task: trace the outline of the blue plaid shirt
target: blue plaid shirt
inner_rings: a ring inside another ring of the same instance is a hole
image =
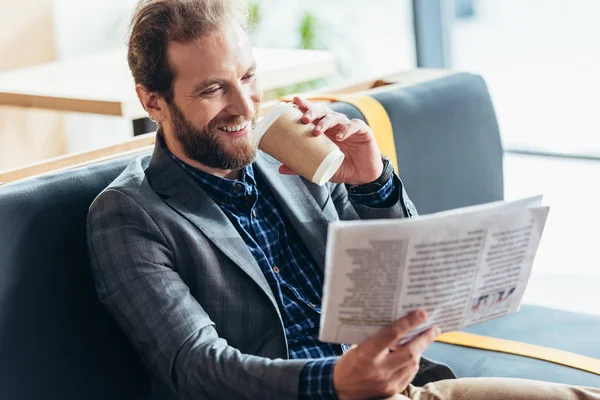
[[[320,342],[318,338],[323,280],[323,274],[294,229],[280,210],[267,184],[255,173],[252,164],[243,170],[239,180],[231,180],[204,173],[184,163],[169,152],[172,158],[194,178],[226,215],[241,236],[259,265],[278,303],[284,324],[290,359],[310,359],[301,372],[299,389],[300,399],[335,399],[336,395],[333,386],[333,367],[338,357],[346,350],[347,346]],[[373,207],[384,206],[387,200],[398,195],[399,185],[393,176],[378,192],[360,195],[352,193],[349,200]]]

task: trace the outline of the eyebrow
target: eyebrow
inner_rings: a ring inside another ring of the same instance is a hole
[[[194,86],[193,94],[199,94],[203,91],[209,87],[213,85],[222,85],[226,82],[220,79],[210,78],[201,82]],[[255,60],[250,67],[248,69],[245,74],[245,75],[256,70],[257,66],[257,64]]]

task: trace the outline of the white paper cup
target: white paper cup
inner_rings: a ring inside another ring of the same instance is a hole
[[[341,166],[345,157],[337,145],[324,134],[316,136],[312,133],[315,125],[311,124],[306,124],[300,121],[303,113],[291,103],[280,103],[259,121],[253,131],[253,139],[256,146],[305,178],[321,186],[328,182]]]

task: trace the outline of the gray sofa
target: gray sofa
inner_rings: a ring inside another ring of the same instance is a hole
[[[13,400],[120,399],[142,399],[148,392],[148,373],[124,336],[96,299],[87,259],[85,240],[85,225],[87,210],[95,196],[115,178],[131,160],[131,156],[0,186],[0,398]],[[495,114],[485,83],[479,76],[461,73],[404,88],[380,92],[374,96],[386,107],[393,124],[400,172],[407,189],[420,212],[425,213],[503,199],[502,150]],[[533,307],[524,307],[518,315],[474,327],[472,331],[557,347],[600,358],[600,345],[587,332],[600,332],[600,322],[597,318]],[[528,359],[435,343],[426,354],[451,365],[459,376],[520,376],[600,386],[597,376]],[[353,117],[362,117],[355,108],[345,103],[335,103],[332,107]],[[571,340],[575,336],[590,340]]]

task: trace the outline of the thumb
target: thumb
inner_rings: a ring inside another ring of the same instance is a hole
[[[282,164],[279,168],[279,173],[285,175],[298,175],[298,173],[297,172]]]
[[[392,324],[384,328],[364,343],[364,346],[368,348],[369,353],[375,355],[384,354],[388,354],[390,348],[395,348],[402,337],[407,333],[416,328],[427,320],[427,313],[423,310],[419,310],[410,313],[392,323]]]

